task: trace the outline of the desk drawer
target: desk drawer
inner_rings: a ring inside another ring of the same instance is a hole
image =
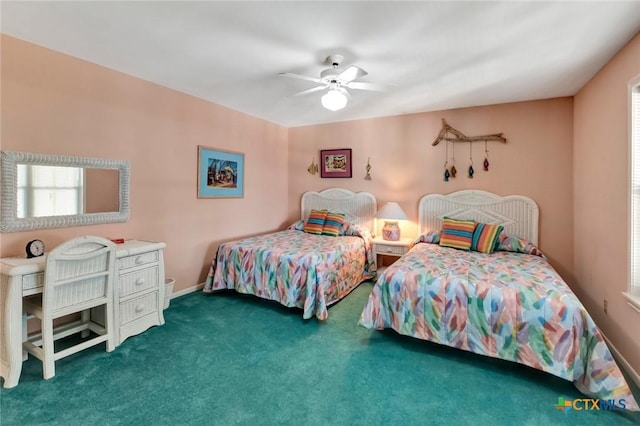
[[[119,279],[119,296],[124,297],[137,292],[159,286],[159,267],[157,266],[150,267],[133,272],[122,274]]]
[[[22,276],[22,287],[23,291],[34,289],[39,287],[43,287],[44,283],[44,272],[37,272],[39,273],[27,274]]]
[[[118,265],[120,270],[126,269],[134,267],[159,261],[159,251],[155,250],[157,251],[153,251],[136,255],[124,257],[119,259]]]
[[[155,291],[121,304],[119,305],[120,320],[119,322],[121,326],[137,319],[156,312],[158,311],[158,292]]]

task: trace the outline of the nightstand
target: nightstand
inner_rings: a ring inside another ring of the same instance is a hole
[[[413,244],[413,239],[409,238],[401,238],[400,240],[394,241],[385,240],[380,237],[373,239],[374,245],[373,249],[376,259],[376,263],[379,265],[378,259],[379,255],[392,256],[396,257],[400,257],[409,251]],[[381,267],[378,267],[378,271],[381,272]]]

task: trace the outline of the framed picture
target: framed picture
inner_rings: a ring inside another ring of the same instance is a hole
[[[320,170],[322,178],[352,178],[352,170],[351,149],[334,149],[332,150],[321,150]]]
[[[225,151],[203,146],[198,146],[198,198],[208,198],[243,197],[244,179],[244,154],[235,152]]]

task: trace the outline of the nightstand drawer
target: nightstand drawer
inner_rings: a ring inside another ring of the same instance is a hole
[[[375,250],[377,254],[403,255],[404,254],[408,251],[407,247],[403,246],[393,246],[376,244]]]
[[[134,272],[122,274],[119,279],[120,281],[119,296],[122,297],[151,288],[159,286],[159,266],[155,266],[139,270]]]
[[[120,270],[151,263],[159,261],[160,254],[158,250],[153,251],[136,255],[124,257],[119,259],[118,265]]]
[[[157,312],[159,304],[158,303],[158,292],[155,291],[121,304],[119,305],[120,322],[120,326],[124,325],[141,317]]]

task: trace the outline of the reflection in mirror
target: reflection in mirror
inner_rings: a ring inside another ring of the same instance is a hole
[[[17,164],[17,217],[22,218],[52,216],[71,215],[87,213],[118,212],[119,196],[118,188],[119,174],[117,170],[111,170],[87,168]]]
[[[1,151],[1,176],[2,202],[0,232],[12,232],[39,229],[127,221],[129,213],[129,165],[127,161],[18,152]]]
[[[96,169],[92,168],[84,168],[85,178],[85,213],[117,212],[119,208],[119,174],[117,170]]]

